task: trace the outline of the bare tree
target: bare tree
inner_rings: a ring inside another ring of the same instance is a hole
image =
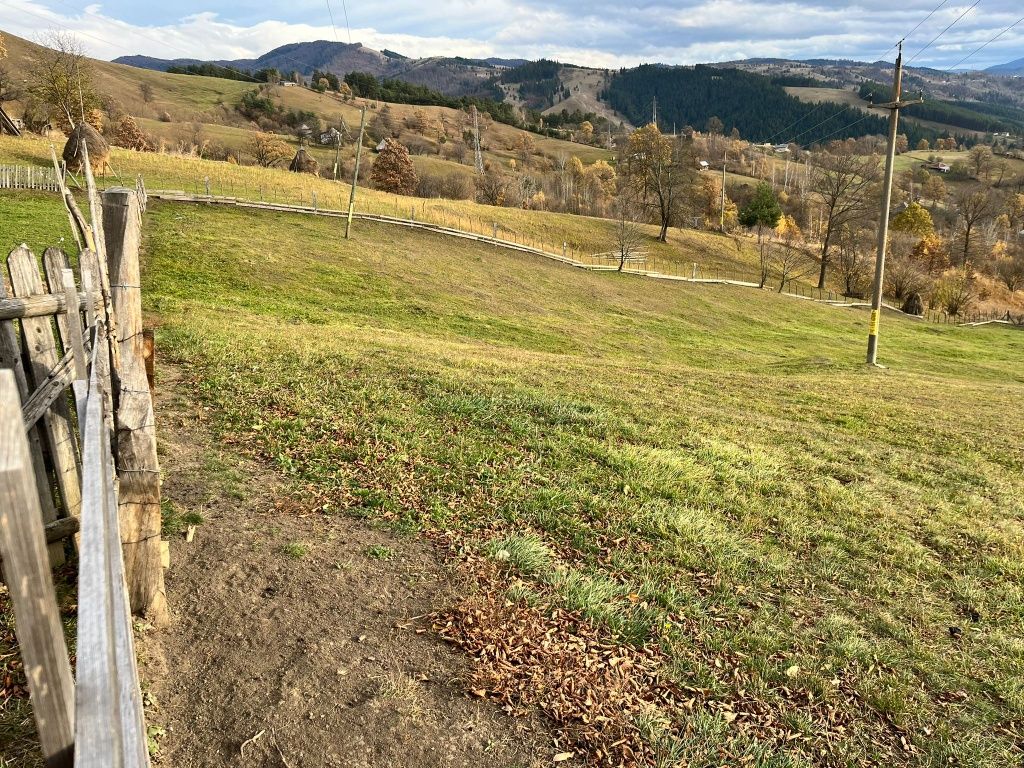
[[[977,187],[965,189],[956,195],[955,202],[959,219],[962,223],[961,235],[962,241],[962,264],[966,265],[972,254],[972,238],[976,235],[978,227],[995,214],[998,208],[995,198],[991,191],[984,188]]]
[[[615,200],[615,250],[619,260],[618,271],[622,272],[627,261],[636,256],[644,239],[644,234],[640,226],[637,222],[637,206],[634,197],[626,190]]]
[[[859,297],[865,295],[871,274],[874,257],[872,238],[867,230],[844,226],[837,237],[838,254],[837,268],[846,296]]]
[[[815,260],[807,253],[803,246],[803,235],[791,216],[785,216],[780,221],[776,231],[779,237],[780,243],[772,252],[770,262],[780,279],[778,291],[780,293],[784,290],[786,283],[791,280],[806,276],[812,272],[816,264]]]
[[[831,256],[831,250],[835,237],[843,226],[853,224],[869,215],[874,199],[872,192],[878,176],[878,162],[875,156],[858,156],[838,148],[835,152],[827,151],[817,153],[813,158],[814,170],[811,189],[824,207],[822,242],[818,288],[824,289]]]
[[[71,33],[51,32],[40,43],[45,47],[30,66],[28,91],[52,109],[66,125],[73,126],[92,109],[99,106],[99,100],[94,88],[92,68],[81,43]]]
[[[139,84],[140,95],[145,103],[149,103],[153,100],[154,92],[152,85],[148,81],[144,81]]]

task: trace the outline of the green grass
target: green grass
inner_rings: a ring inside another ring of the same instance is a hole
[[[471,202],[398,196],[363,187],[358,190],[356,211],[408,217],[414,209],[416,219],[491,236],[496,223],[500,237],[560,254],[564,243],[568,254],[584,258],[614,249],[614,221],[565,214],[489,206]],[[213,194],[291,204],[310,205],[315,191],[320,209],[347,210],[350,186],[280,169],[264,169],[165,154],[132,152],[114,147],[111,162],[121,179],[133,185],[136,175],[143,175],[148,189],[179,190],[196,194],[205,194],[207,178]],[[684,229],[671,229],[667,243],[656,242],[657,227],[645,226],[648,239],[643,245],[649,265],[662,272],[690,275],[695,262],[705,274],[714,274],[713,270],[724,270],[744,279],[754,279],[759,268],[756,241],[750,237]],[[49,145],[45,140],[31,137],[18,140],[0,135],[0,161],[43,165],[49,162]],[[425,156],[414,160],[425,166],[437,161]],[[333,235],[340,230],[341,224],[336,221],[329,225]],[[100,181],[101,186],[119,183],[109,177]]]
[[[692,765],[720,765],[745,754],[758,765],[1005,766],[1020,763],[1019,730],[1024,708],[1024,457],[1019,436],[1024,432],[1024,334],[1004,329],[936,326],[885,316],[881,334],[881,371],[863,367],[867,315],[749,289],[668,284],[624,275],[591,273],[466,242],[360,222],[351,241],[339,238],[337,222],[294,215],[153,203],[147,216],[143,295],[165,355],[186,362],[198,397],[212,406],[218,431],[275,466],[309,507],[348,511],[405,528],[455,531],[502,564],[519,595],[560,603],[606,625],[624,642],[655,640],[671,655],[673,676],[698,700],[692,712],[651,713],[650,737],[670,760],[681,754]],[[37,229],[63,226],[56,201],[37,213]],[[755,719],[772,725],[775,736],[739,727]],[[727,705],[742,716],[730,725],[711,705]],[[899,750],[900,736],[917,751]]]

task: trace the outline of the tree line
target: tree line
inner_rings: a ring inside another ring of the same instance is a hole
[[[713,118],[721,122],[723,132],[735,130],[750,140],[760,142],[771,140],[781,142],[797,139],[800,144],[808,145],[837,136],[844,138],[887,133],[887,122],[882,116],[864,114],[839,104],[813,104],[802,102],[764,76],[739,70],[700,65],[690,68],[644,65],[621,71],[614,75],[601,97],[635,124],[643,125],[651,121],[653,101],[657,98],[659,127],[665,128],[689,126],[703,127]],[[934,130],[909,125],[904,129],[912,143],[937,137]],[[813,110],[813,119],[805,120]]]

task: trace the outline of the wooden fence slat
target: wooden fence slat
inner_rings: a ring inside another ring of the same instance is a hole
[[[70,267],[67,256],[62,249],[48,246],[43,255],[43,262],[46,284],[51,295],[67,295],[63,283],[63,270]],[[62,352],[69,351],[67,344],[69,331],[67,325],[68,311],[56,314],[56,319],[59,339],[61,343]]]
[[[18,387],[12,371],[0,371],[0,552],[16,615],[16,634],[26,673],[44,759],[50,768],[71,766],[74,743],[74,691],[68,654],[50,572],[41,510],[19,405]]]
[[[78,516],[81,504],[81,494],[77,448],[66,398],[57,400],[42,418],[56,472],[57,482],[67,515]],[[21,322],[30,365],[28,371],[30,384],[41,385],[60,361],[49,318],[28,318]],[[25,297],[44,293],[35,257],[25,246],[13,250],[7,260],[14,294]]]
[[[88,374],[81,315],[77,309],[72,309],[60,316],[65,319],[64,340],[65,351],[69,348],[74,358],[75,380],[84,381],[88,379]],[[73,272],[66,267],[62,272],[62,283],[68,307],[74,307],[76,303],[77,293]]]
[[[24,368],[21,346],[12,322],[0,320],[0,369],[12,370],[18,388],[21,401],[27,400],[30,394],[27,374]],[[44,521],[56,520],[56,508],[53,492],[44,458],[39,428],[32,428],[27,434],[39,499]],[[0,269],[0,302],[6,295],[6,282]],[[55,548],[50,552],[57,565],[62,559],[61,554]]]
[[[110,573],[108,538],[117,536],[117,530],[108,530],[110,500],[106,488],[113,483],[110,467],[106,464],[103,446],[109,442],[103,423],[103,404],[97,381],[97,366],[93,366],[83,434],[83,496],[80,539],[76,697],[75,768],[117,768],[122,765],[120,739],[116,737],[118,710],[114,695],[116,680],[115,650],[111,626],[112,596],[109,583]]]
[[[141,225],[137,193],[132,189],[116,188],[103,192],[103,228],[106,240],[111,299],[115,314],[120,360],[116,447],[121,529],[128,592],[133,612],[144,612],[152,621],[163,622],[166,616],[161,547],[160,478],[156,444],[154,411],[145,369],[142,321],[139,253]]]

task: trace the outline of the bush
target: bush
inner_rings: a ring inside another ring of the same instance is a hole
[[[965,313],[973,303],[975,298],[973,281],[963,272],[959,270],[954,270],[946,273],[935,285],[932,295],[931,305],[939,307],[951,316],[959,316]]]
[[[463,174],[451,173],[446,175],[424,174],[420,177],[416,190],[416,196],[427,198],[441,198],[455,200],[464,200],[473,199],[475,190],[471,178]]]

